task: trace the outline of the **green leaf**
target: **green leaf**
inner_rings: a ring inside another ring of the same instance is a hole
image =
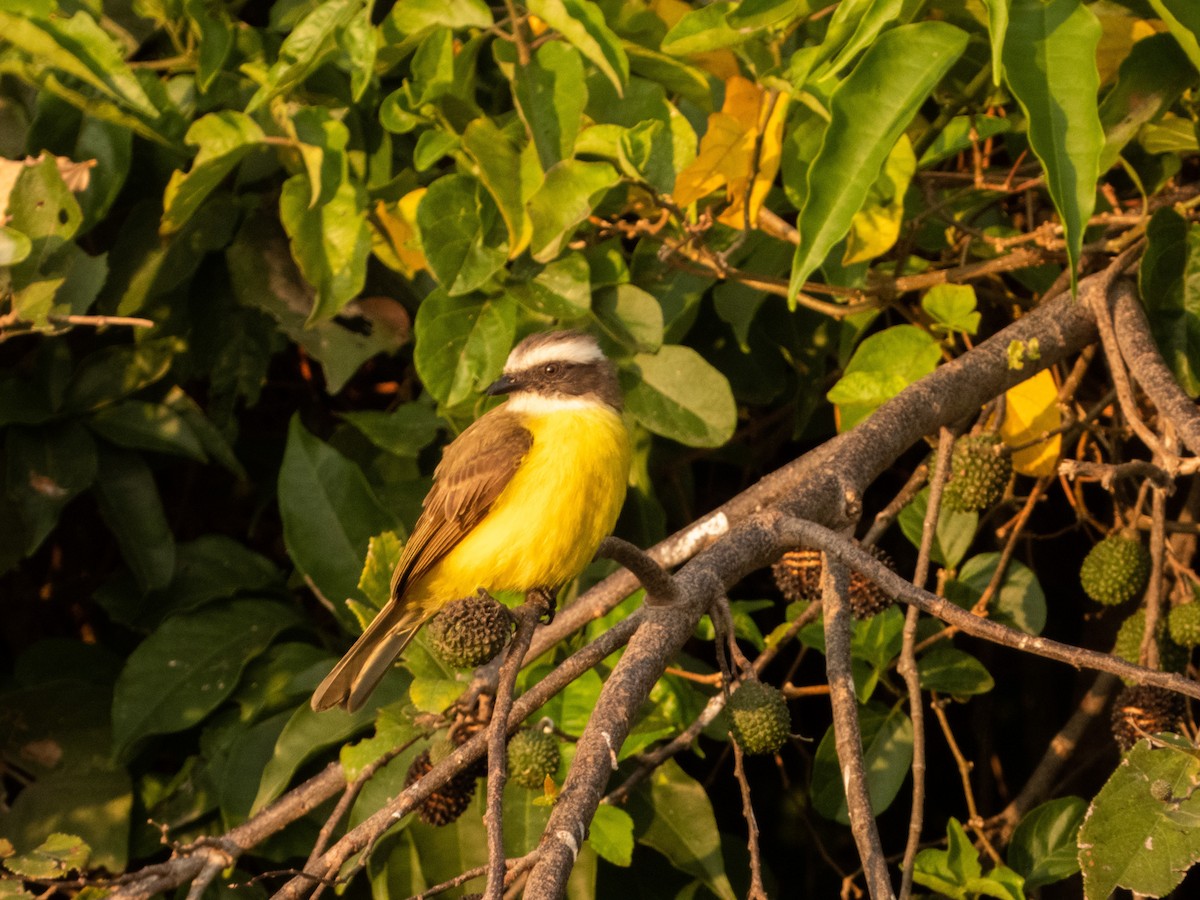
[[[737,409],[727,378],[691,348],[679,345],[665,345],[656,353],[638,353],[620,370],[620,378],[629,412],[649,430],[689,446],[700,447],[716,447],[726,442],[733,434],[736,425]]]
[[[1157,118],[1177,100],[1185,89],[1196,82],[1197,72],[1171,35],[1155,34],[1136,42],[1121,63],[1117,83],[1106,95],[1099,108],[1099,115],[1105,134],[1105,145],[1099,161],[1099,172],[1104,173],[1115,164],[1127,143],[1136,137],[1143,125]]]
[[[356,103],[360,102],[371,82],[379,45],[376,31],[372,23],[372,4],[366,3],[359,12],[337,35],[338,43],[347,56],[351,79],[351,99]]]
[[[599,6],[589,0],[526,0],[526,8],[560,34],[574,46],[610,80],[620,95],[629,77],[629,62],[619,38],[608,26]]]
[[[662,52],[675,56],[686,56],[735,46],[746,41],[750,35],[730,26],[728,18],[738,7],[733,3],[722,0],[686,12],[664,36],[661,45]]]
[[[979,855],[972,845],[961,824],[951,816],[947,828],[948,850],[926,849],[917,854],[914,869],[914,881],[943,895],[964,900],[969,897],[987,896],[1008,900],[1025,900],[1023,879],[1006,866],[998,865],[984,876],[979,860]]]
[[[32,251],[32,244],[28,236],[18,230],[5,226],[0,226],[0,267],[10,267],[22,262],[27,259]]]
[[[245,114],[232,110],[223,110],[205,115],[191,124],[185,137],[186,143],[200,148],[187,173],[180,171],[173,172],[163,197],[162,233],[167,234],[179,230],[192,216],[204,200],[242,160],[248,152],[264,142],[265,135],[257,123]]]
[[[936,562],[949,568],[955,568],[964,557],[974,539],[979,519],[978,512],[960,512],[943,505],[940,510],[931,555]],[[924,520],[928,506],[929,488],[925,488],[900,512],[899,523],[903,533],[915,547],[920,548]]]
[[[937,691],[958,697],[988,693],[994,686],[994,680],[983,664],[972,655],[943,642],[920,656],[918,663],[920,686],[923,690]]]
[[[1200,11],[1188,0],[1149,0],[1150,4],[1167,26],[1169,31],[1187,55],[1195,68],[1200,69]]]
[[[388,21],[403,35],[417,34],[431,28],[440,27],[455,30],[462,30],[472,28],[485,29],[491,26],[494,21],[487,4],[481,0],[399,0],[390,10]]]
[[[1100,156],[1105,144],[1097,107],[1099,77],[1096,65],[1096,50],[1102,31],[1094,12],[1077,0],[1011,0],[1009,25],[1003,50],[1006,81],[1027,116],[1030,145],[1042,164],[1051,197],[1064,225],[1073,291],[1085,227],[1093,211]]]
[[[516,323],[516,304],[509,298],[486,299],[448,296],[444,290],[437,290],[426,297],[419,308],[415,322],[416,347],[413,358],[425,389],[442,405],[452,407],[466,401],[498,376],[515,339]]]
[[[184,418],[165,405],[135,400],[125,400],[96,411],[87,421],[91,429],[117,446],[179,455],[202,462],[207,461],[207,456],[201,443]]]
[[[1148,316],[1151,332],[1164,359],[1182,388],[1193,398],[1200,396],[1200,227],[1192,226],[1174,209],[1166,207],[1155,212],[1147,227],[1148,243],[1139,272],[1139,290]]]
[[[402,553],[402,543],[400,537],[393,531],[386,531],[370,538],[365,560],[358,584],[359,590],[376,609],[380,609],[391,600],[391,578]]]
[[[85,357],[78,366],[67,389],[63,403],[66,409],[73,412],[86,412],[112,404],[162,379],[168,372],[175,356],[183,346],[174,339],[158,340],[144,340],[135,345],[122,345],[105,347]]]
[[[362,0],[328,0],[314,6],[288,33],[281,46],[276,60],[268,71],[264,82],[248,103],[245,112],[252,113],[276,95],[287,92],[298,85],[336,50],[336,35],[362,10]]]
[[[695,104],[707,113],[713,111],[713,93],[709,75],[701,69],[662,53],[631,43],[626,43],[625,48],[630,61],[631,72],[650,82],[662,85],[669,94],[676,94]]]
[[[726,875],[720,848],[720,838],[710,799],[702,786],[685,773],[674,760],[670,760],[648,776],[647,798],[635,793],[631,806],[639,823],[638,842],[659,851],[677,868],[700,879],[711,891],[723,900],[733,900],[735,895]]]
[[[56,525],[63,509],[72,498],[92,484],[97,474],[98,460],[95,442],[79,422],[69,421],[64,423],[43,426],[36,429],[14,426],[5,431],[6,493],[20,511],[28,541],[20,548],[23,556],[32,553]]]
[[[127,451],[101,450],[95,487],[101,514],[117,541],[123,557],[144,591],[162,587],[168,583],[173,573],[175,561],[175,544],[154,478],[140,454]]]
[[[934,320],[933,329],[948,334],[959,332],[972,335],[976,335],[982,315],[977,311],[977,302],[974,288],[969,285],[942,284],[931,287],[921,299],[921,307]]]
[[[429,186],[417,209],[417,224],[426,259],[433,274],[451,297],[460,296],[485,286],[504,265],[507,258],[507,246],[497,233],[505,232],[505,226],[491,197],[474,178],[456,174],[442,177]]]
[[[226,10],[220,6],[207,4],[202,0],[183,0],[183,9],[197,42],[198,58],[196,77],[196,85],[202,93],[207,93],[216,78],[221,72],[235,43],[236,26]]]
[[[606,350],[612,355],[623,355],[629,353],[654,353],[662,347],[663,337],[663,310],[657,298],[633,284],[617,284],[599,290],[593,295],[592,310],[596,322],[608,343]],[[593,280],[596,271],[593,266]]]
[[[315,193],[307,175],[297,175],[285,181],[280,199],[280,218],[289,236],[293,257],[305,278],[318,292],[309,319],[310,323],[331,318],[361,291],[366,277],[366,266],[371,240],[366,220],[366,194],[361,187],[348,180],[341,181],[328,201],[313,208],[310,199]]]
[[[589,829],[588,842],[600,857],[616,866],[631,866],[634,841],[634,823],[632,817],[621,808],[607,804],[602,804],[597,808]]]
[[[125,108],[146,119],[158,119],[158,111],[125,61],[123,51],[89,12],[77,7],[73,15],[64,15],[54,0],[25,0],[0,6],[0,30],[9,44],[36,60],[39,65],[58,70],[89,85]]]
[[[1067,796],[1051,800],[1032,809],[1023,817],[1012,834],[1006,857],[1010,866],[1024,877],[1026,889],[1030,889],[1062,880],[1079,871],[1077,836],[1088,806],[1082,797]]]
[[[882,704],[871,702],[858,709],[867,781],[873,815],[878,815],[890,806],[907,776],[912,759],[913,726],[911,721],[899,707],[890,710]],[[813,806],[821,815],[844,824],[849,823],[848,810],[837,754],[834,731],[831,725],[820,743],[813,761],[811,795]]]
[[[758,30],[770,28],[782,28],[799,15],[812,12],[808,0],[743,0],[726,17],[730,26],[736,29]]]
[[[1144,895],[1163,897],[1178,885],[1191,865],[1200,858],[1200,828],[1195,827],[1200,815],[1200,792],[1194,788],[1200,778],[1200,761],[1193,746],[1182,737],[1162,735],[1160,747],[1142,739],[1126,755],[1090,805],[1078,836],[1079,861],[1084,877],[1084,894],[1087,900],[1104,900],[1118,885]]]
[[[1030,634],[1040,634],[1045,626],[1047,613],[1045,595],[1033,570],[1016,560],[1011,560],[1007,566],[1003,582],[988,605],[989,617],[993,620]],[[946,597],[965,608],[970,608],[979,600],[994,574],[1000,558],[1000,553],[991,552],[974,556],[963,565],[957,578],[946,584]]]
[[[799,238],[788,293],[792,298],[839,240],[848,232],[853,215],[860,209],[898,138],[936,84],[964,51],[968,35],[947,23],[927,21],[892,29],[877,39],[831,97],[831,120],[816,158],[808,169],[806,198],[798,220]]]
[[[507,229],[509,257],[515,257],[524,249],[531,235],[531,225],[522,194],[521,164],[520,147],[488,118],[482,117],[471,122],[462,134],[462,148],[476,162],[478,178],[494,200]]]
[[[989,137],[1010,132],[1012,128],[1011,120],[994,116],[971,115],[954,117],[936,137],[922,155],[918,163],[918,168],[925,169],[966,150],[970,149],[974,141],[984,141]]]
[[[169,618],[131,653],[116,683],[113,700],[113,747],[117,757],[128,758],[142,740],[150,736],[186,730],[203,720],[232,694],[247,663],[264,651],[281,631],[300,624],[301,618],[292,607],[263,599],[244,599]]]
[[[828,400],[837,405],[839,431],[846,431],[858,424],[883,403],[895,396],[906,387],[932,372],[941,358],[941,351],[936,341],[924,330],[910,325],[898,325],[869,336],[856,349],[845,369],[842,377],[826,395]]]
[[[1003,55],[1005,40],[1008,29],[1010,0],[983,0],[988,12],[988,30],[991,43],[993,83],[996,87],[1000,86],[1003,69]]]
[[[586,257],[579,253],[570,253],[549,263],[528,280],[510,279],[506,284],[507,291],[533,313],[554,318],[570,320],[588,315],[592,300],[590,273]]]
[[[408,687],[406,675],[400,670],[396,675],[384,679],[372,694],[366,705],[353,714],[339,708],[315,713],[307,703],[300,705],[293,713],[277,739],[272,755],[264,769],[250,812],[255,814],[285,791],[296,772],[304,762],[328,747],[339,745],[372,723],[381,707],[398,702],[404,697]]]
[[[402,405],[390,412],[367,410],[345,412],[340,415],[378,448],[399,457],[414,458],[435,439],[442,423],[432,408],[421,403],[411,402]]]
[[[278,495],[285,545],[298,570],[306,576],[344,622],[350,623],[352,619],[343,602],[349,598],[358,598],[358,580],[370,537],[395,527],[392,518],[380,505],[360,468],[306,430],[297,416],[293,416],[289,428],[287,444],[279,474]]]
[[[552,41],[544,44],[533,53],[528,65],[515,67],[511,83],[516,107],[528,129],[544,172],[572,155],[588,95],[581,56],[575,48],[565,43]]]
[[[27,853],[8,856],[4,861],[4,866],[17,875],[35,879],[52,879],[64,877],[71,872],[83,872],[91,855],[90,847],[79,836],[57,832],[52,834],[36,848]]]
[[[573,235],[576,227],[589,216],[607,191],[618,183],[619,175],[611,165],[604,162],[586,162],[567,158],[549,169],[542,184],[529,200],[528,209],[533,228],[530,248],[534,260],[546,262],[558,256],[563,246]]]

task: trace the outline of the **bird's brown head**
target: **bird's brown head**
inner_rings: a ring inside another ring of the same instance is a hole
[[[509,408],[533,412],[577,404],[602,403],[619,412],[623,404],[615,367],[602,352],[595,338],[580,331],[556,331],[534,334],[524,339],[511,351],[500,378],[486,389],[488,394],[509,394]]]

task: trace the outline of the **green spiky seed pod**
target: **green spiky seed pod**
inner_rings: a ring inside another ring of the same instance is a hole
[[[448,665],[460,668],[474,668],[491,660],[502,650],[511,635],[512,619],[508,610],[484,591],[473,596],[452,601],[444,606],[428,625],[428,634],[431,646],[440,659]]]
[[[823,568],[821,551],[798,549],[786,553],[771,567],[778,589],[789,602],[812,601],[820,599],[821,594],[820,581]],[[851,572],[848,596],[853,615],[857,619],[866,619],[881,612],[894,604],[894,599],[871,581],[857,572]],[[887,553],[874,546],[864,548],[890,569],[895,569],[893,561]]]
[[[442,826],[450,824],[457,820],[470,805],[476,789],[476,777],[470,773],[460,773],[425,799],[416,810],[418,817],[427,824],[435,826]],[[427,749],[417,756],[410,765],[405,781],[406,788],[412,785],[434,767]]]
[[[1001,499],[1013,472],[1010,454],[998,452],[1001,438],[994,434],[980,434],[961,438],[956,441],[952,452],[950,473],[943,496],[943,501],[949,509],[965,512],[980,511],[989,508]]]
[[[1084,591],[1090,598],[1103,605],[1116,606],[1137,597],[1145,587],[1150,569],[1150,554],[1137,539],[1120,535],[1113,535],[1097,543],[1086,556],[1080,570],[1080,582]]]
[[[1114,655],[1134,664],[1138,663],[1142,638],[1145,628],[1145,609],[1139,609],[1127,618],[1121,625],[1112,651]],[[1165,622],[1160,619],[1158,629],[1159,667],[1164,671],[1181,671],[1186,668],[1189,655],[1188,651],[1176,643],[1168,636]]]
[[[560,752],[557,737],[540,729],[520,730],[509,741],[507,755],[508,770],[511,780],[523,787],[533,790],[542,790],[547,777],[553,777],[557,771],[560,760]]]
[[[1193,648],[1200,644],[1200,603],[1191,602],[1176,606],[1172,609],[1168,617],[1169,633],[1174,642],[1186,648]]]
[[[780,749],[788,738],[791,728],[790,713],[783,695],[778,689],[757,681],[745,681],[731,695],[728,702],[730,730],[744,752],[751,755],[770,754]]]
[[[1176,730],[1184,709],[1182,698],[1174,692],[1148,685],[1136,685],[1122,690],[1114,703],[1111,722],[1113,735],[1123,751],[1128,750],[1144,736]]]

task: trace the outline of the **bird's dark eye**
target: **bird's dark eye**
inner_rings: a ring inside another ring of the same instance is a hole
[[[552,376],[557,374],[559,370],[559,365],[555,363],[549,363],[542,368],[545,375]]]

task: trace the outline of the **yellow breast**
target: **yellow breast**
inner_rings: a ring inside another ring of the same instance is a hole
[[[520,413],[522,424],[533,436],[531,448],[510,483],[502,491],[484,519],[424,577],[406,592],[407,598],[431,611],[449,600],[471,595],[480,587],[497,591],[525,591],[539,587],[559,587],[574,578],[591,560],[601,540],[612,531],[625,497],[631,455],[628,433],[618,413],[600,405],[542,413]]]

